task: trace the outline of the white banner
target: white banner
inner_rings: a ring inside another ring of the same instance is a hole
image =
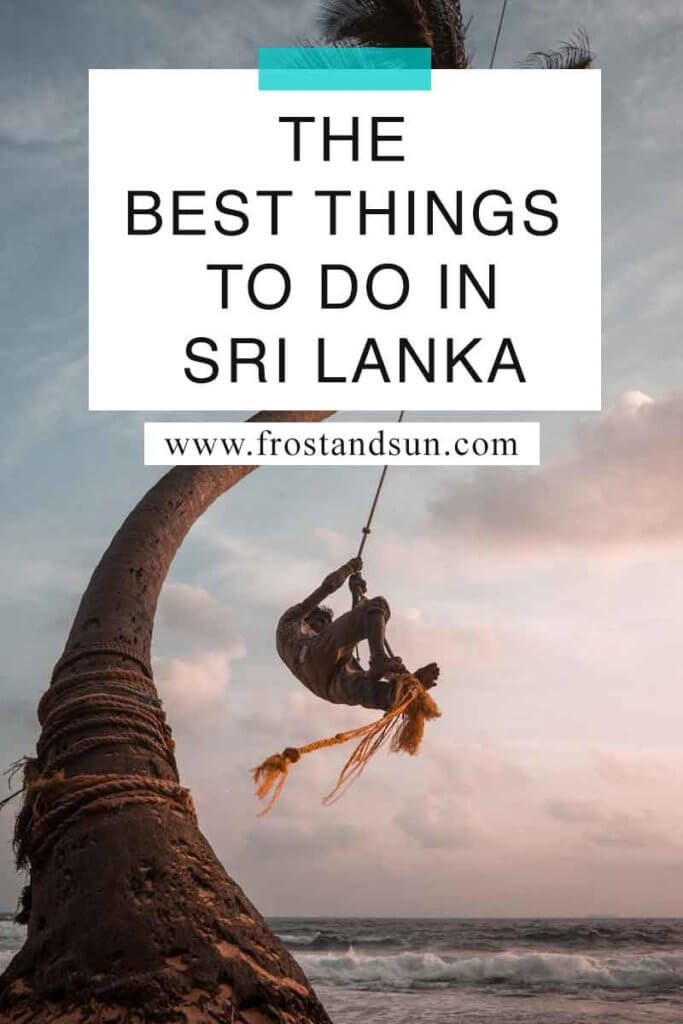
[[[92,70],[90,80],[90,408],[102,410],[240,410],[248,408],[369,410],[584,410],[600,408],[600,75],[593,71],[436,71],[431,91],[341,92],[259,91],[256,70]]]
[[[146,465],[274,465],[301,466],[370,465],[494,466],[539,464],[539,424],[534,422],[388,423],[324,422],[318,423],[262,422],[149,422],[144,424],[144,459]]]

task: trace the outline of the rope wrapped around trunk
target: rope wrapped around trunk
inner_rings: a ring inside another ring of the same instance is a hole
[[[41,774],[54,773],[76,757],[97,748],[120,745],[153,753],[168,762],[175,771],[173,738],[153,682],[139,671],[121,668],[85,670],[54,682],[43,695],[38,706],[38,718],[43,728],[37,747],[37,757]]]
[[[396,697],[392,706],[383,717],[367,725],[316,741],[298,748],[288,747],[279,754],[273,755],[252,771],[257,797],[262,800],[271,797],[259,816],[267,815],[283,791],[291,766],[299,761],[303,755],[354,740],[359,741],[342,769],[333,790],[322,799],[326,806],[339,799],[348,786],[358,778],[373,755],[388,742],[391,752],[403,752],[413,755],[417,754],[423,737],[425,722],[438,718],[441,714],[435,701],[416,677],[410,674],[396,676]]]
[[[50,776],[34,778],[24,789],[25,798],[23,807],[16,820],[14,842],[17,867],[21,869],[31,866],[34,871],[38,867],[64,832],[85,817],[93,814],[116,811],[133,804],[171,803],[178,812],[196,817],[191,792],[172,781],[137,775],[101,774],[84,774],[65,777],[63,771]]]
[[[194,815],[191,794],[178,784],[172,735],[152,680],[139,670],[119,667],[79,671],[54,681],[43,695],[38,706],[38,718],[42,726],[35,757],[22,758],[9,769],[10,780],[23,769],[23,786],[0,803],[0,809],[21,793],[24,803],[15,821],[14,844],[17,868],[38,867],[64,831],[87,815],[113,812],[132,804],[169,803],[179,812]],[[165,779],[146,774],[127,774],[76,772],[69,774],[69,765],[78,757],[95,749],[122,745],[133,751],[154,754],[170,766],[176,779]]]

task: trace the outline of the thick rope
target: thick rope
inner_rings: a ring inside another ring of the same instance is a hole
[[[22,793],[23,803],[15,822],[14,843],[17,866],[34,868],[43,861],[61,834],[86,815],[118,811],[122,806],[166,802],[183,811],[193,812],[190,793],[178,785],[173,752],[173,738],[152,680],[140,671],[122,667],[79,671],[54,681],[39,701],[38,718],[43,728],[37,744],[35,757],[21,759],[8,769],[10,781],[23,769],[23,785],[0,803],[0,809]],[[162,779],[148,775],[68,773],[73,760],[97,748],[124,746],[133,754],[152,754],[172,767],[176,780]]]
[[[76,649],[66,651],[55,664],[52,674],[53,683],[67,666],[84,657],[105,654],[121,656],[134,661],[142,668],[148,679],[152,680],[152,668],[135,648],[125,643],[110,641],[104,642],[94,642],[83,644]]]
[[[37,745],[37,757],[21,759],[8,768],[9,785],[19,771],[24,770],[24,786],[0,802],[0,809],[23,792],[34,776],[53,774],[73,759],[95,749],[107,746],[125,745],[155,754],[168,762],[174,770],[174,742],[153,683],[138,671],[122,668],[108,668],[81,672],[52,683],[39,702],[38,717],[43,729]],[[100,683],[96,692],[89,688]],[[27,773],[29,765],[34,766],[31,773]]]
[[[43,728],[37,747],[38,766],[42,774],[49,774],[64,766],[74,758],[100,747],[122,745],[153,753],[167,761],[175,771],[173,737],[152,681],[138,671],[121,667],[86,670],[53,682],[41,699],[38,708],[38,716]]]
[[[124,726],[137,718],[137,725],[143,725],[162,739],[171,732],[165,723],[162,712],[149,710],[137,701],[127,697],[112,695],[104,691],[86,694],[70,701],[65,701],[46,721],[38,746],[39,751],[53,742],[56,737],[62,738],[68,731],[80,728],[84,719],[91,719],[101,715],[115,722],[122,719]]]
[[[38,706],[38,720],[43,724],[55,699],[66,691],[70,693],[84,686],[89,686],[98,681],[106,682],[109,690],[114,688],[123,692],[135,694],[141,701],[161,707],[161,703],[157,696],[153,681],[137,671],[123,668],[105,668],[88,670],[54,681],[42,696]]]
[[[53,755],[50,759],[49,766],[52,771],[62,768],[71,760],[95,749],[120,745],[125,745],[152,753],[163,759],[169,759],[169,744],[157,742],[156,738],[133,726],[123,729],[119,729],[114,733],[102,733],[92,736],[87,736],[71,744],[63,754]]]
[[[303,755],[322,749],[346,743],[354,739],[359,741],[341,771],[333,790],[323,798],[323,804],[328,805],[336,801],[361,774],[369,761],[380,748],[389,742],[391,751],[416,755],[422,740],[426,721],[440,717],[440,712],[434,700],[417,678],[409,673],[396,677],[396,698],[390,710],[381,718],[367,725],[316,741],[298,748],[290,747],[268,758],[252,772],[258,798],[263,800],[270,794],[269,801],[259,816],[267,815],[278,799],[286,783],[291,765],[297,763]]]
[[[155,803],[170,804],[177,811],[196,816],[190,792],[174,782],[148,776],[113,774],[84,774],[65,777],[61,771],[51,775],[35,777],[35,763],[29,762],[24,790],[25,800],[15,826],[14,844],[17,867],[21,869],[31,866],[35,871],[65,831],[88,815],[117,811],[125,806]]]

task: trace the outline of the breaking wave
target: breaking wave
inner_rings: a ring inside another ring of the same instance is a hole
[[[321,933],[317,932],[312,934],[300,933],[286,933],[276,932],[277,937],[286,945],[299,946],[306,946],[313,945],[318,939]]]
[[[375,956],[359,954],[350,947],[343,955],[303,953],[297,958],[313,982],[329,985],[401,990],[440,987],[501,985],[543,991],[604,990],[636,990],[641,993],[683,990],[683,954],[663,953],[658,955],[596,956],[542,952],[505,952],[481,956],[450,956],[431,953],[409,952]]]
[[[350,945],[349,936],[328,931],[319,930],[314,932],[276,932],[279,939],[289,947],[294,949],[307,948],[322,950],[348,950]],[[397,946],[397,939],[387,934],[369,934],[355,935],[352,940],[352,946]]]

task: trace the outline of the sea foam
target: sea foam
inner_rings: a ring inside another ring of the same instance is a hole
[[[355,985],[361,987],[404,990],[414,988],[501,984],[549,991],[584,989],[659,991],[683,990],[683,954],[596,956],[542,952],[504,952],[481,956],[451,956],[425,952],[406,952],[390,955],[360,955],[351,947],[343,955],[302,953],[297,958],[313,981],[330,985]]]

